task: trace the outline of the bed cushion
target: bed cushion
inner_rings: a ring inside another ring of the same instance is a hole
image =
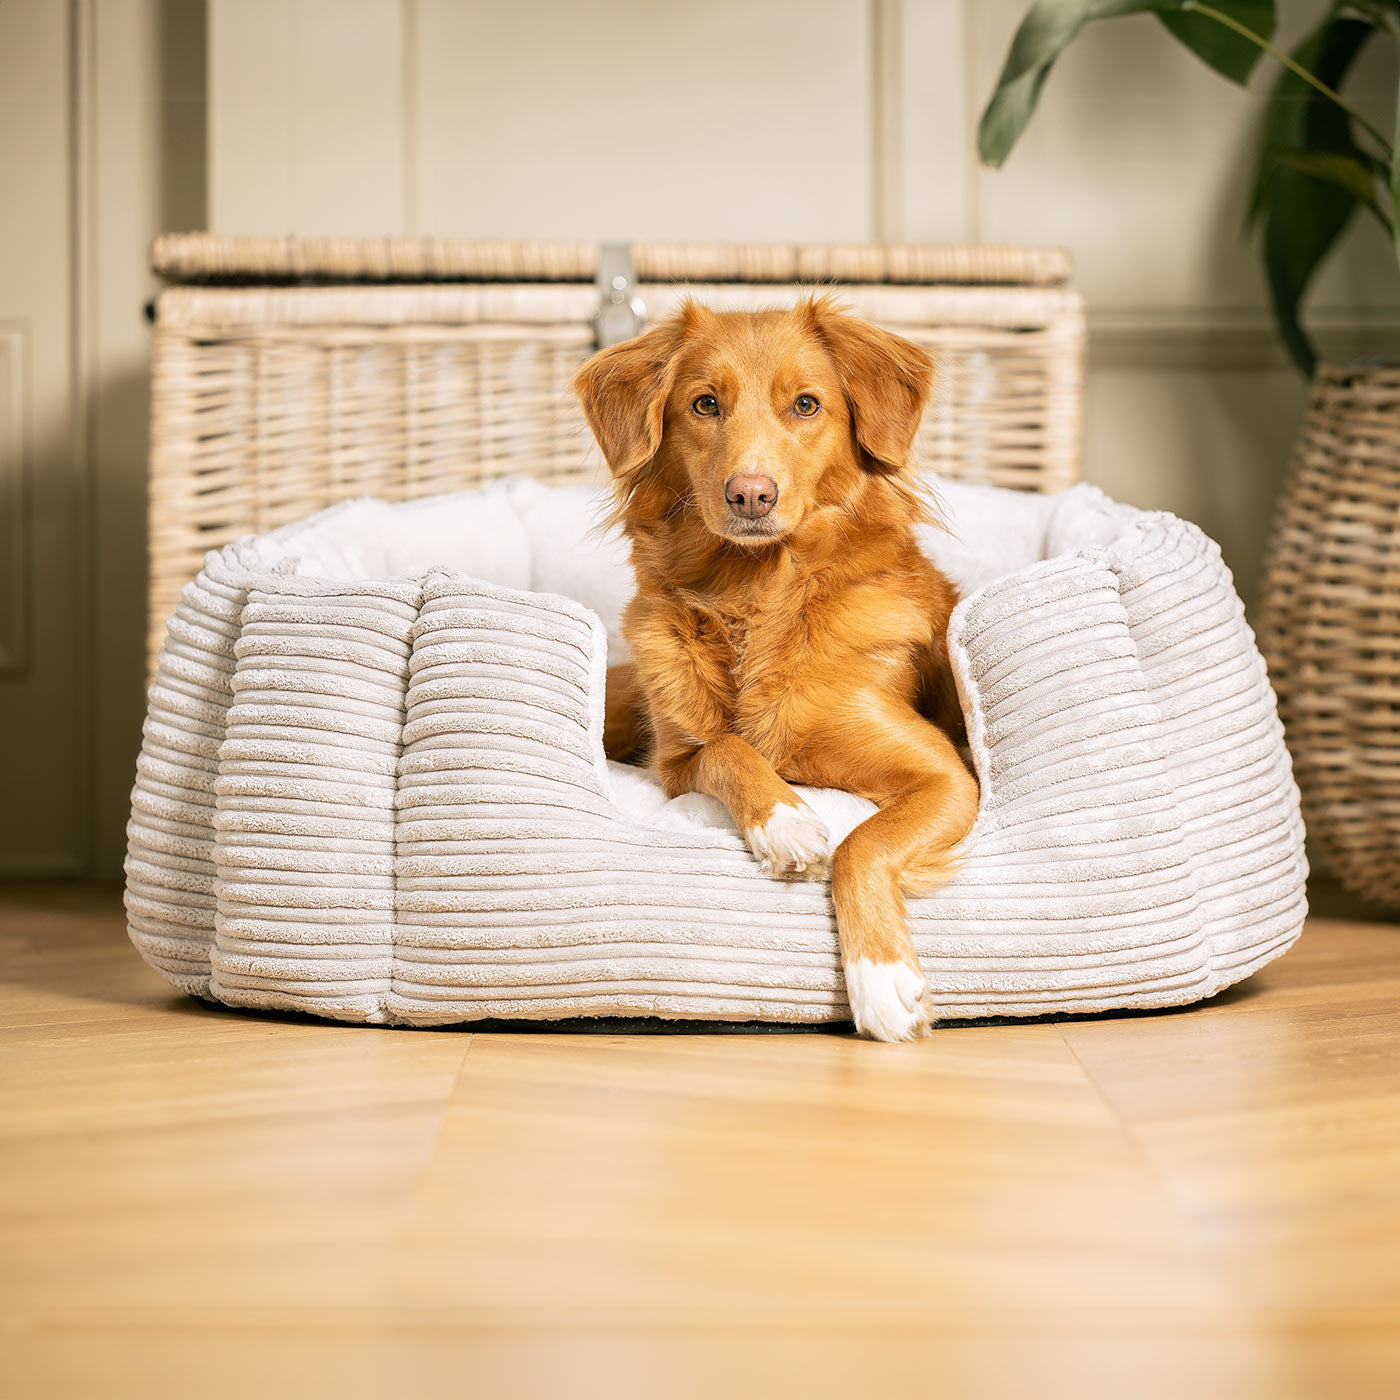
[[[649,773],[606,763],[601,750],[603,679],[631,583],[623,544],[607,529],[601,492],[520,481],[404,506],[363,500],[209,554],[171,621],[150,698],[129,829],[127,904],[131,937],[146,960],[183,991],[232,1005],[300,1010],[344,1020],[405,1025],[606,1015],[809,1023],[848,1020],[828,886],[767,880],[718,804],[694,794],[668,802]],[[948,635],[983,797],[957,879],[934,895],[910,901],[910,927],[942,1020],[1179,1005],[1213,994],[1284,951],[1302,928],[1306,869],[1297,798],[1267,677],[1217,547],[1188,522],[1115,504],[1089,486],[1045,498],[947,482],[941,488],[948,530],[924,532],[924,548],[965,590]],[[851,794],[803,791],[839,835],[872,810]]]

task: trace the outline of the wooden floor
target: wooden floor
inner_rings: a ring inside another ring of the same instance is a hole
[[[0,1397],[634,1396],[876,1395],[913,1385],[940,1397],[1394,1400],[1400,1395],[1400,927],[1316,918],[1295,951],[1243,987],[1187,1012],[1059,1023],[944,1029],[915,1046],[870,1045],[840,1034],[483,1034],[366,1029],[223,1012],[177,997],[127,945],[115,890],[0,889]]]

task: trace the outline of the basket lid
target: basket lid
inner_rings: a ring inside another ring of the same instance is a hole
[[[265,283],[593,282],[598,268],[599,246],[591,243],[413,238],[354,239],[279,237],[234,237],[203,232],[158,235],[151,248],[152,269],[171,282],[205,284]],[[1070,279],[1071,263],[1067,250],[1053,247],[928,245],[727,244],[648,242],[632,244],[630,249],[637,280],[651,282],[825,282],[946,285],[1062,286]]]

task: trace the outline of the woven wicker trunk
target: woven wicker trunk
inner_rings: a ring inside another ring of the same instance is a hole
[[[1315,377],[1307,417],[1278,511],[1269,553],[1260,635],[1291,751],[1309,836],[1343,885],[1361,898],[1400,907],[1400,367],[1322,366]]]
[[[154,343],[150,515],[150,657],[153,662],[168,617],[208,551],[361,494],[396,500],[470,487],[509,474],[557,483],[593,480],[602,467],[567,385],[575,368],[597,347],[599,309],[625,299],[641,328],[692,294],[718,307],[747,308],[788,304],[813,286],[834,288],[852,309],[930,348],[939,362],[939,384],[915,448],[922,465],[946,475],[1023,489],[1053,492],[1078,480],[1084,324],[1081,298],[1069,286],[1067,256],[1055,249],[638,245],[626,251],[621,292],[611,270],[616,253],[589,245],[260,239],[183,235],[157,239],[153,266],[173,283],[158,297]]]

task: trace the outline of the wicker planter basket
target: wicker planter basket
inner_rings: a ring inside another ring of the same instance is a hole
[[[590,245],[384,240],[237,239],[182,234],[156,240],[153,266],[173,283],[158,297],[154,340],[150,506],[150,654],[152,661],[180,593],[209,550],[294,520],[347,497],[370,494],[395,500],[459,489],[516,473],[554,482],[591,480],[600,466],[577,407],[566,394],[570,375],[597,345],[596,321],[615,285],[607,254]],[[1082,299],[1068,287],[1068,259],[1055,249],[650,245],[631,248],[625,296],[647,320],[663,315],[688,291],[724,307],[754,307],[792,301],[806,284],[836,285],[851,308],[935,350],[943,377],[917,444],[923,465],[946,474],[1022,489],[1058,490],[1078,479],[1083,332]]]
[[[1259,637],[1279,700],[1308,828],[1320,854],[1349,892],[1373,901],[1400,907],[1400,368],[1322,366],[1315,377],[1307,418],[1277,517],[1267,571]]]

